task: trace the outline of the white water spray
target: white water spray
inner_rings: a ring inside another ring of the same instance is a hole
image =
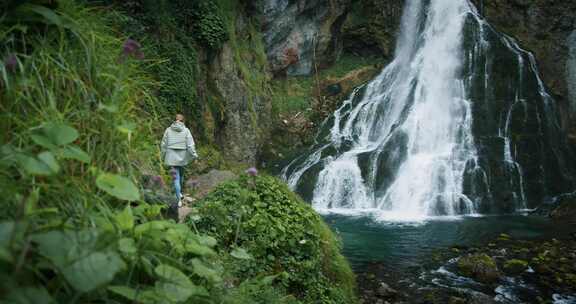
[[[380,217],[387,220],[421,220],[435,216],[474,215],[478,213],[480,198],[470,197],[464,188],[468,170],[478,180],[467,183],[477,185],[487,199],[491,199],[491,181],[484,168],[479,167],[479,154],[473,134],[472,102],[469,93],[476,72],[474,66],[482,69],[482,87],[485,92],[490,91],[491,67],[488,61],[482,62],[492,47],[485,37],[487,29],[492,30],[478,15],[474,6],[467,0],[406,1],[394,60],[372,81],[363,88],[355,90],[349,99],[333,114],[328,142],[320,145],[303,161],[297,159],[283,170],[283,175],[293,189],[297,188],[305,174],[313,170],[317,177],[310,199],[317,210],[344,211],[377,211]],[[520,164],[516,161],[511,141],[511,117],[515,107],[528,108],[523,91],[525,60],[530,64],[529,72],[537,74],[533,57],[519,47],[511,37],[501,36],[502,44],[517,57],[518,74],[516,96],[502,118],[495,136],[501,138],[504,146],[501,155],[502,166],[511,177],[510,190],[517,210],[526,208],[523,174]],[[466,25],[470,20],[477,23],[476,40],[467,51],[465,45]],[[537,75],[539,91],[546,105],[550,99]],[[356,96],[363,89],[361,99]],[[490,99],[479,102],[490,103]]]

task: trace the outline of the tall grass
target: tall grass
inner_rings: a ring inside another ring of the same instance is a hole
[[[107,23],[107,16],[98,10],[86,8],[72,1],[59,1],[58,13],[68,26],[27,25],[28,34],[23,35],[17,27],[0,25],[1,54],[5,57],[9,54],[16,54],[19,67],[14,71],[5,66],[0,67],[1,82],[0,109],[1,144],[30,153],[40,152],[39,147],[32,142],[30,135],[34,128],[48,122],[61,122],[72,126],[81,134],[76,143],[91,156],[91,162],[87,164],[68,162],[63,164],[62,173],[55,177],[41,179],[17,175],[13,169],[0,171],[3,189],[20,189],[25,193],[36,186],[45,189],[40,202],[47,205],[57,202],[63,210],[72,210],[83,205],[88,206],[91,200],[98,200],[93,180],[95,170],[116,172],[124,175],[137,176],[139,172],[136,167],[152,168],[156,155],[156,148],[149,144],[153,141],[157,104],[151,90],[156,85],[141,69],[146,62],[138,61],[122,54],[123,39]],[[18,197],[7,195],[2,198],[10,200],[12,206],[18,203]]]

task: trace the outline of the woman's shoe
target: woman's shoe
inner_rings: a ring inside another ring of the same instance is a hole
[[[182,207],[182,199],[181,199],[179,200],[178,201],[178,208]]]

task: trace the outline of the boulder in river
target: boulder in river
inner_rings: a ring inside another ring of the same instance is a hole
[[[467,277],[469,277],[479,282],[488,284],[495,283],[500,279],[501,275],[496,263],[493,258],[487,255],[482,253],[483,254],[473,254],[465,256],[460,258],[457,265],[459,273]]]
[[[510,275],[516,275],[521,273],[528,269],[528,262],[518,259],[512,259],[505,262],[503,268],[504,272]]]

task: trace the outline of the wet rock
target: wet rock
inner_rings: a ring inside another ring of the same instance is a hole
[[[354,2],[346,19],[342,28],[342,39],[345,52],[359,56],[381,56],[387,59],[391,59],[394,51],[396,36],[404,4],[404,0],[363,0]]]
[[[384,298],[390,298],[395,297],[398,293],[397,291],[393,289],[387,284],[383,282],[380,282],[379,286],[376,292],[377,295]]]
[[[520,274],[526,270],[528,269],[528,262],[527,262],[523,260],[516,259],[512,259],[505,262],[503,268],[504,272],[509,275],[516,275]]]
[[[481,253],[479,254],[473,254],[465,256],[460,258],[457,264],[458,272],[463,275],[474,279],[480,282],[489,284],[497,282],[500,278],[501,274],[493,258],[485,254]]]
[[[538,60],[544,82],[551,90],[554,96],[558,96],[559,103],[562,108],[562,120],[565,127],[570,124],[574,127],[576,123],[570,119],[567,98],[570,84],[565,76],[566,64],[569,57],[570,49],[567,38],[573,31],[576,19],[573,13],[576,8],[576,2],[561,0],[534,1],[504,0],[485,1],[485,15],[489,22],[501,30],[517,38],[523,46],[533,52]]]
[[[567,39],[568,51],[568,57],[566,67],[566,75],[567,81],[569,102],[571,111],[576,114],[576,30],[574,30]]]

